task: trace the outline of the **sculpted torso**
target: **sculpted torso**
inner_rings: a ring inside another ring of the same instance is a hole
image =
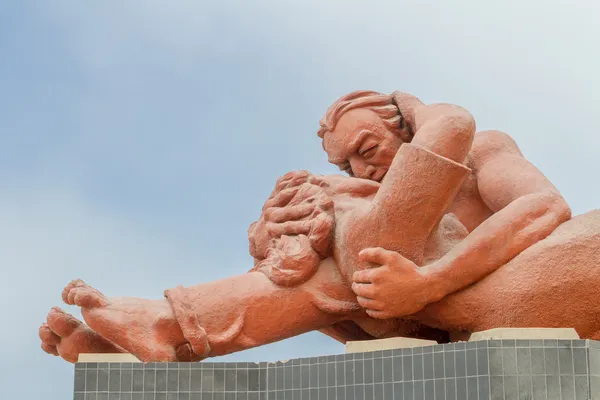
[[[507,134],[497,131],[480,132],[471,137],[472,142],[461,136],[460,127],[472,120],[466,111],[454,106],[444,104],[426,105],[410,94],[396,92],[390,96],[402,118],[400,129],[395,132],[383,123],[381,117],[368,107],[357,107],[340,114],[332,127],[323,130],[323,146],[328,155],[329,161],[350,175],[370,180],[381,181],[392,163],[393,158],[402,143],[410,142],[417,135],[418,144],[466,165],[470,170],[453,202],[447,211],[456,215],[470,232],[491,216],[518,198],[528,194],[550,193],[562,200],[558,191],[521,153],[517,145]],[[465,159],[461,142],[471,146]],[[563,204],[564,212],[568,214],[568,206]],[[368,99],[370,91],[362,97]],[[453,122],[458,128],[452,127]]]
[[[570,218],[570,209],[556,188],[521,153],[515,142],[506,134],[496,131],[488,131],[475,134],[475,124],[471,115],[461,107],[445,104],[426,105],[410,94],[398,92],[388,95],[364,91],[343,96],[331,106],[322,120],[319,133],[329,160],[351,175],[362,178],[385,182],[395,154],[404,144],[409,142],[467,166],[470,170],[446,211],[455,214],[469,233],[459,245],[426,267],[430,285],[423,290],[428,293],[420,303],[432,303],[431,299],[441,299],[478,281],[548,235],[562,223]],[[378,305],[369,315],[388,318],[408,315],[405,309],[391,301],[392,294],[380,284],[375,296]],[[424,264],[412,254],[400,253],[420,265]],[[408,289],[412,283],[395,285],[396,289]],[[386,274],[386,281],[395,280],[393,274]],[[423,202],[429,195],[423,192]]]
[[[438,271],[441,278],[430,281],[436,301],[431,302],[421,311],[410,317],[427,324],[445,329],[475,331],[501,326],[574,326],[585,337],[597,336],[600,317],[595,308],[590,306],[586,294],[596,293],[596,269],[600,260],[600,219],[597,212],[588,213],[569,221],[570,211],[559,192],[534,166],[525,159],[512,139],[506,134],[494,131],[476,133],[465,163],[471,170],[447,211],[456,215],[470,234],[452,249],[425,268]],[[339,167],[364,178],[376,180],[390,163],[383,150],[367,152],[372,145],[390,147],[390,141],[381,140],[365,144],[367,153],[354,152],[342,144],[352,142],[365,127],[350,120],[344,127],[343,113],[334,129],[324,129],[324,146],[333,162],[347,161]],[[419,129],[424,130],[415,114],[425,113],[423,104],[411,95],[395,93],[394,100],[407,122],[398,136],[405,142],[419,138]],[[377,314],[389,317],[406,314],[393,312],[397,308],[390,291],[378,290],[383,296],[372,296],[387,304],[376,304],[385,312]],[[448,149],[444,139],[429,142],[429,148],[441,154]],[[327,135],[342,137],[343,133],[348,135],[328,149]],[[392,286],[397,290],[411,287],[415,281],[410,280]],[[445,123],[442,117],[435,132],[441,132]],[[345,157],[336,158],[341,148],[346,152]],[[444,104],[425,108],[448,108]],[[385,113],[378,109],[380,119],[385,119]],[[394,279],[388,274],[382,274],[388,281]],[[358,109],[365,114],[358,119],[368,119],[364,110]],[[451,105],[446,116],[453,114]],[[551,299],[562,299],[556,305]],[[440,284],[440,280],[456,283]],[[454,122],[461,117],[454,113]]]
[[[464,108],[445,104],[425,105],[409,94],[384,95],[373,92],[354,92],[336,101],[321,122],[319,134],[330,161],[355,178],[337,176],[317,177],[306,172],[290,173],[279,180],[259,219],[249,230],[250,250],[256,265],[250,273],[225,280],[166,291],[167,300],[109,299],[79,280],[71,283],[62,295],[66,303],[83,307],[83,314],[93,331],[57,309],[52,311],[40,334],[45,351],[71,359],[78,351],[131,351],[143,360],[197,359],[236,351],[318,329],[340,340],[395,336],[411,336],[448,340],[447,331],[475,331],[501,326],[574,326],[583,338],[600,336],[600,313],[595,305],[600,299],[600,214],[595,211],[570,220],[570,210],[558,191],[521,153],[509,135],[495,131],[476,133],[474,119]],[[559,294],[561,303],[548,305]],[[78,342],[77,334],[88,339]]]

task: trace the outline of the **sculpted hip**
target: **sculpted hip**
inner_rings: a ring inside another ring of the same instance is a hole
[[[575,327],[581,336],[588,336],[599,330],[600,312],[597,305],[600,301],[600,287],[596,284],[600,278],[600,209],[576,217],[562,224],[549,236],[524,251],[512,260],[481,281],[436,303],[430,305],[418,315],[419,320],[442,329],[478,331],[498,327]]]

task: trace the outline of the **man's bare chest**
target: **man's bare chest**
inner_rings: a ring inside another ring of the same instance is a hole
[[[485,203],[480,195],[475,174],[472,171],[465,179],[462,186],[448,210],[449,213],[455,214],[460,221],[467,229],[470,233],[478,226],[493,214],[493,213]]]

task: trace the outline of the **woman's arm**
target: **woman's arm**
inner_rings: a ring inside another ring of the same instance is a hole
[[[473,139],[475,124],[470,114],[460,107],[442,104],[419,106],[414,112],[413,118],[416,132],[412,142],[401,146],[369,210],[357,210],[356,215],[346,229],[357,232],[347,232],[349,244],[356,253],[364,248],[380,246],[398,252],[419,264],[422,258],[425,243],[432,230],[439,222],[454,198],[469,170],[462,163],[467,155]]]

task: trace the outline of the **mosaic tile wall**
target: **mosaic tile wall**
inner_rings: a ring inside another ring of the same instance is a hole
[[[264,363],[78,363],[75,367],[74,400],[80,400],[296,400],[354,400],[389,399],[412,400],[482,400],[486,399],[579,400],[600,399],[600,342],[580,340],[495,340],[478,342],[458,343],[417,348],[295,359],[286,362]]]

